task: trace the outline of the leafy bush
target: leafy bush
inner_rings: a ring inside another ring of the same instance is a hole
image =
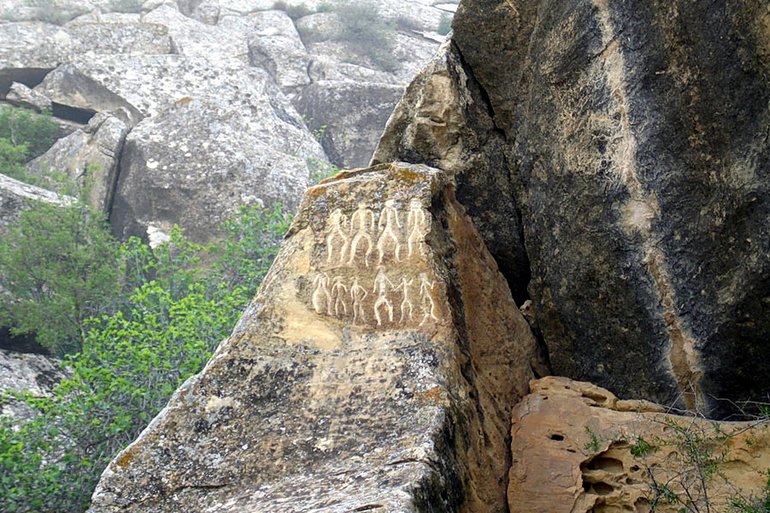
[[[214,247],[204,247],[188,242],[178,228],[172,230],[170,241],[153,250],[137,239],[132,239],[104,258],[118,275],[119,286],[113,285],[112,296],[99,300],[107,312],[83,320],[81,351],[66,358],[73,375],[59,384],[50,398],[20,397],[40,414],[20,426],[13,426],[9,419],[0,418],[0,501],[0,512],[17,513],[52,511],[63,513],[84,511],[102,470],[118,451],[131,442],[164,405],[172,393],[185,379],[200,370],[218,343],[227,336],[266,273],[278,249],[279,242],[290,221],[278,205],[271,210],[244,206],[224,225],[225,241]],[[94,258],[85,258],[80,270],[90,274],[87,268],[95,265]],[[43,215],[58,217],[56,213],[46,209]],[[121,299],[122,290],[130,290],[127,299]],[[210,269],[201,262],[214,259]]]
[[[39,343],[58,354],[79,350],[86,331],[86,319],[110,310],[118,277],[116,265],[117,245],[108,230],[103,216],[82,205],[62,206],[41,203],[37,208],[23,212],[18,223],[13,226],[0,246],[0,286],[10,294],[13,300],[0,305],[0,320],[12,328],[12,333],[16,335],[34,333]]]
[[[24,158],[28,160],[37,157],[49,149],[53,143],[58,127],[47,114],[38,114],[22,108],[6,106],[0,106],[0,139],[5,139],[10,145],[27,148]]]

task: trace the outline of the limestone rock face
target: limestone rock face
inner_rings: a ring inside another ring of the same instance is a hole
[[[119,158],[129,127],[119,118],[107,113],[99,113],[92,118],[87,126],[59,140],[43,155],[26,165],[29,171],[40,176],[47,176],[49,170],[65,172],[73,183],[81,190],[87,190],[87,201],[94,208],[108,213],[112,206],[112,197],[116,181]]]
[[[549,377],[531,383],[532,392],[513,409],[512,460],[508,497],[510,513],[608,513],[614,511],[649,512],[654,505],[654,511],[678,512],[688,503],[692,511],[727,511],[731,499],[762,496],[767,480],[766,470],[770,464],[770,428],[767,424],[718,422],[666,414],[660,406],[642,401],[623,401],[607,391],[589,383]],[[706,466],[715,463],[717,472],[705,480],[705,494],[700,477],[710,472]],[[659,495],[666,491],[669,503]],[[703,466],[696,463],[701,457]]]
[[[66,375],[59,360],[44,355],[36,354],[21,353],[0,349],[0,394],[11,392],[28,392],[37,397],[49,396],[52,390]],[[9,416],[15,421],[21,422],[34,414],[33,410],[23,404],[13,401],[4,401],[0,407],[0,415]]]
[[[239,205],[283,203],[289,212],[294,210],[302,193],[308,184],[308,161],[326,162],[323,150],[307,131],[298,115],[290,106],[283,105],[272,95],[280,95],[278,90],[265,84],[259,89],[259,75],[252,74],[251,95],[242,97],[237,91],[220,90],[221,98],[194,99],[184,98],[161,114],[144,120],[131,131],[126,140],[111,215],[113,230],[121,237],[148,235],[148,230],[166,232],[175,224],[185,226],[187,235],[198,242],[207,242],[216,236],[218,227]]]
[[[42,202],[59,204],[68,203],[74,199],[65,196],[61,196],[53,192],[21,182],[0,173],[0,235],[10,226],[17,221],[21,213],[36,202]]]
[[[309,128],[317,133],[326,153],[330,160],[344,167],[366,167],[371,159],[371,148],[375,147],[394,105],[402,96],[403,88],[397,85],[370,83],[319,81],[304,89],[295,104],[304,115]]]
[[[770,386],[770,347],[766,342],[770,327],[770,233],[767,222],[770,211],[770,138],[770,65],[767,3],[759,0],[702,5],[690,2],[567,0],[552,2],[479,0],[464,2],[456,11],[453,40],[465,74],[478,84],[480,120],[491,118],[491,129],[471,129],[482,142],[501,138],[506,160],[494,162],[486,180],[510,185],[509,203],[518,214],[530,273],[529,291],[554,372],[598,383],[620,394],[687,406],[722,416],[731,408],[715,399],[763,399]],[[412,133],[431,126],[415,111],[401,141],[391,135],[384,160],[395,157],[414,162],[447,159],[457,144],[442,151],[433,129],[410,139]],[[490,225],[516,232],[514,220]],[[428,91],[405,98],[409,106]],[[470,192],[468,206],[482,198]]]
[[[506,456],[511,405],[526,393],[527,381],[538,364],[534,340],[490,254],[455,198],[445,173],[425,166],[393,164],[342,174],[308,190],[283,247],[261,289],[228,340],[220,346],[204,370],[184,384],[143,434],[108,466],[95,493],[90,513],[125,512],[346,512],[353,511],[416,512],[442,511],[505,512]]]

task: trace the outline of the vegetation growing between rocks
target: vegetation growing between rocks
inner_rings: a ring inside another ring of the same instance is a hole
[[[7,106],[0,106],[0,173],[33,185],[43,185],[43,179],[31,174],[24,168],[24,163],[44,153],[53,143],[58,127],[47,113],[38,114],[22,108]]]
[[[172,230],[169,241],[153,249],[136,238],[122,244],[112,239],[100,218],[80,204],[65,208],[48,206],[22,213],[23,229],[15,230],[1,249],[3,286],[17,295],[21,289],[14,279],[35,284],[38,295],[25,297],[25,308],[6,312],[17,330],[34,331],[40,338],[42,326],[47,332],[43,340],[60,352],[80,348],[65,358],[72,374],[55,388],[52,397],[12,396],[3,400],[22,400],[39,413],[31,420],[16,426],[11,418],[0,419],[0,511],[11,513],[51,511],[83,512],[104,466],[144,428],[183,381],[201,369],[218,343],[227,336],[269,268],[290,220],[279,205],[271,210],[244,206],[222,227],[225,237],[221,243],[205,247],[188,242],[179,228]],[[30,249],[40,244],[34,259],[23,258],[22,248]],[[57,329],[68,334],[66,345],[56,341]],[[72,218],[71,223],[59,223],[62,217]]]

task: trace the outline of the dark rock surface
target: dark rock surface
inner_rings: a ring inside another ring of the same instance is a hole
[[[730,404],[719,400],[766,400],[770,384],[770,224],[770,107],[770,6],[761,0],[715,2],[570,0],[550,2],[475,0],[462,3],[454,21],[454,40],[466,74],[476,80],[495,126],[502,135],[507,159],[489,169],[498,181],[508,181],[515,191],[507,198],[519,210],[531,276],[529,290],[555,373],[595,382],[619,394],[700,409],[719,416],[731,411]],[[443,158],[412,144],[386,155],[421,162]]]

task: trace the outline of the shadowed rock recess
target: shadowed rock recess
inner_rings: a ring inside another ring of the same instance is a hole
[[[527,392],[527,383],[539,365],[536,343],[491,255],[455,197],[446,173],[423,165],[391,164],[345,173],[308,190],[282,249],[260,291],[229,338],[218,349],[204,370],[184,384],[142,435],[109,465],[94,495],[90,513],[127,512],[255,512],[263,513],[380,511],[385,512],[505,512],[511,407]]]
[[[398,160],[435,165],[455,174],[459,194],[516,293],[520,277],[532,276],[527,288],[554,373],[597,383],[618,394],[691,408],[719,417],[734,412],[731,401],[765,400],[770,386],[770,223],[770,7],[765,0],[730,0],[708,3],[685,0],[548,0],[473,0],[462,2],[455,17],[453,40],[434,64],[412,84],[389,123],[373,162]]]

